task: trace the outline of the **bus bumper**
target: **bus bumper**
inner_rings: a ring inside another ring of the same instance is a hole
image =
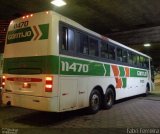
[[[6,105],[9,105],[19,107],[30,109],[42,111],[53,112],[59,112],[59,97],[51,97],[53,98],[47,97],[41,97],[26,95],[17,94],[9,93],[3,93],[2,98],[2,103]]]

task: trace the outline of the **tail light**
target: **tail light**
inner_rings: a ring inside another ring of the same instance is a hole
[[[46,77],[45,80],[45,92],[52,92],[53,84],[53,77]]]
[[[4,76],[2,76],[2,88],[6,87],[5,86],[5,81],[6,77]]]

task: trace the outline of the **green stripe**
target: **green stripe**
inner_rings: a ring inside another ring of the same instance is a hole
[[[123,85],[121,86],[124,88],[126,88],[127,84],[127,79],[126,78],[122,78]]]
[[[23,74],[27,73],[27,71],[26,73],[27,69],[29,74],[30,70],[36,70],[40,70],[42,74],[58,74],[59,64],[59,60],[58,56],[35,56],[33,57],[28,57],[12,58],[5,58],[4,61],[4,66],[3,71],[4,73],[8,73],[13,70],[15,70],[14,73],[18,73],[19,71],[20,69],[22,74]],[[31,72],[35,73],[33,71]]]
[[[32,70],[32,73],[34,69],[40,69],[42,74],[58,74],[59,70],[59,65],[60,67],[60,74],[65,75],[82,75],[101,76],[110,76],[110,66],[109,64],[105,64],[104,67],[102,63],[101,63],[90,61],[83,60],[79,59],[75,59],[66,57],[60,57],[60,63],[59,61],[59,57],[57,56],[37,56],[33,57],[29,57],[13,58],[5,58],[4,61],[4,73],[9,73],[11,69],[12,70],[17,70],[13,72],[16,73],[18,73],[20,69],[22,74],[24,74],[28,68]]]
[[[41,29],[42,34],[40,38],[40,40],[47,39],[48,39],[48,34],[49,28],[49,24],[41,24],[43,25],[39,25],[40,31]]]
[[[21,73],[27,73],[37,71],[36,69],[40,70],[42,74],[59,74],[59,73],[63,75],[81,75],[100,76],[110,76],[111,68],[110,64],[105,64],[93,61],[86,60],[74,58],[67,57],[61,56],[62,57],[56,56],[35,56],[34,57],[30,57],[10,58],[5,58],[4,61],[4,66],[3,71],[4,73],[8,73],[12,70],[14,70],[14,73],[18,73],[20,69],[21,71]],[[148,76],[148,72],[146,70],[130,68],[130,77],[146,77]],[[120,66],[119,67],[120,73],[120,77],[124,77],[125,79],[125,74],[124,67]],[[124,86],[125,84],[125,80],[123,80],[124,82]],[[29,70],[28,71],[28,72],[25,71]]]
[[[110,76],[110,70],[111,66],[108,64],[103,65],[105,66],[106,73],[105,76]]]
[[[105,64],[106,73],[105,75],[105,71],[102,63],[99,63],[91,61],[87,61],[78,59],[74,59],[65,57],[61,57],[60,60],[60,74],[67,75],[89,75],[98,76],[102,76],[107,75],[105,76],[110,76],[110,65]]]
[[[138,69],[130,68],[130,77],[148,77],[148,73],[147,70]]]
[[[125,76],[125,74],[124,67],[120,66],[119,67],[120,75],[121,77]]]

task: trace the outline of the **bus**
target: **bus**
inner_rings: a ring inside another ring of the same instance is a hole
[[[8,30],[6,38],[4,53],[3,84],[3,93],[2,100],[4,104],[36,110],[54,112],[62,112],[86,108],[91,113],[97,113],[102,108],[107,109],[111,108],[115,101],[124,98],[141,94],[148,94],[151,90],[152,85],[151,76],[151,57],[130,48],[124,45],[92,31],[84,27],[76,22],[53,11],[45,11],[24,16],[11,21]]]

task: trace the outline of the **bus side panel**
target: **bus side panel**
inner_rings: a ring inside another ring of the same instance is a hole
[[[82,76],[77,78],[78,82],[77,88],[78,86],[78,93],[77,91],[78,97],[78,101],[77,104],[78,102],[77,107],[79,108],[83,108],[88,106],[89,105],[88,100],[88,88],[89,78],[87,77]]]
[[[60,111],[65,111],[77,109],[77,79],[74,77],[60,77],[60,88],[61,92],[60,99]]]
[[[127,87],[125,88],[120,88],[122,89],[117,88],[116,91],[116,100],[128,97],[137,95],[145,93],[146,89],[146,84],[148,80],[145,78],[142,79],[138,78],[127,78]],[[140,81],[144,81],[144,83],[140,83]]]
[[[114,77],[116,84],[115,83],[116,95],[116,100],[128,97],[133,96],[140,94],[142,94],[146,92],[146,86],[149,78],[148,77],[148,71],[143,69],[133,68],[128,67],[119,65],[113,65],[112,63],[111,67],[112,69],[111,73],[111,77]]]

